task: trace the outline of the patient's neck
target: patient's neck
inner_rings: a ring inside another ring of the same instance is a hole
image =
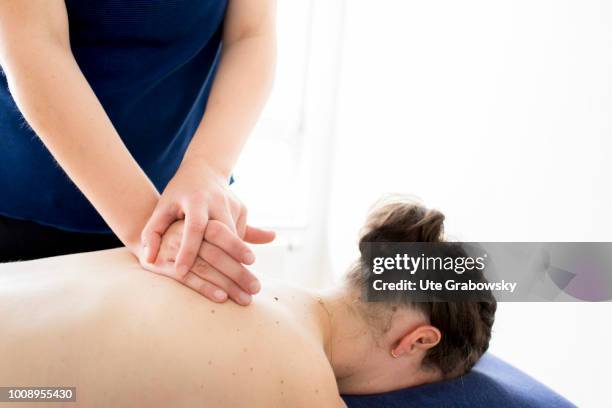
[[[358,293],[344,288],[322,293],[320,302],[325,312],[321,314],[321,326],[324,332],[325,351],[335,374],[340,392],[347,394],[360,394],[384,392],[436,381],[440,380],[439,373],[426,371],[421,369],[421,362],[407,357],[393,358],[390,353],[392,343],[383,336],[375,336],[375,331],[357,311],[356,304],[361,301]]]

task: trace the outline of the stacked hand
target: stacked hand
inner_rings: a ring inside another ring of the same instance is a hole
[[[247,226],[247,210],[228,188],[227,179],[209,167],[184,161],[174,177],[166,187],[150,219],[142,232],[142,249],[139,255],[141,265],[151,271],[171,277],[216,302],[224,302],[229,298],[241,305],[248,305],[251,301],[251,296],[260,290],[259,280],[244,266],[254,263],[256,257],[245,243],[261,244],[271,242],[275,236],[273,232]]]

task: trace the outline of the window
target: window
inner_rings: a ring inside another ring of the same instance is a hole
[[[271,96],[259,122],[251,137],[235,170],[236,183],[234,189],[240,198],[250,210],[249,218],[255,223],[272,227],[296,227],[305,224],[306,198],[307,172],[303,171],[304,165],[304,116],[305,94],[312,24],[312,1],[308,0],[295,1],[281,0],[278,4],[277,28],[278,32],[278,54],[276,78]]]

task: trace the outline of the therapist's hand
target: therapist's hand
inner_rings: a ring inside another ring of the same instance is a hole
[[[204,240],[201,245],[194,263],[186,275],[177,275],[174,265],[181,244],[184,227],[184,221],[180,220],[175,222],[168,228],[163,236],[158,255],[154,263],[147,263],[144,259],[140,262],[145,269],[170,277],[176,280],[213,301],[220,303],[226,301],[228,297],[238,304],[246,306],[251,302],[251,295],[259,291],[260,285],[256,277],[243,265],[234,259],[247,248],[245,242],[258,244],[271,242],[274,238],[275,233],[247,226],[243,237],[239,238],[220,222],[215,220],[209,220]]]
[[[163,192],[154,211],[142,232],[142,253],[147,263],[155,263],[162,237],[171,224],[177,220],[184,219],[184,224],[182,238],[175,263],[176,276],[184,277],[193,266],[204,237],[209,220],[217,220],[237,237],[242,237],[246,230],[246,208],[234,195],[228,187],[228,178],[206,164],[203,160],[185,159]],[[240,252],[236,251],[229,254],[238,262],[244,264],[251,264],[255,261],[254,253],[245,245]]]

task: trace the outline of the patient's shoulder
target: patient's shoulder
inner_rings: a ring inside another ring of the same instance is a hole
[[[301,407],[346,407],[339,394],[335,377],[329,365],[317,367],[312,367],[305,361],[302,370],[295,371],[292,380],[292,386],[289,390],[287,399],[282,406]]]
[[[219,325],[224,329],[217,335],[209,329],[205,338],[190,339],[200,345],[207,343],[211,345],[197,350],[202,354],[197,360],[209,361],[218,369],[213,372],[201,372],[213,382],[223,378],[225,373],[226,381],[219,383],[218,389],[241,389],[240,401],[234,401],[233,406],[241,406],[249,400],[249,406],[310,407],[344,407],[340,398],[333,370],[323,349],[321,336],[315,323],[312,297],[282,285],[277,288],[265,284],[265,288],[252,305],[246,308],[230,304],[219,306],[214,316],[208,313],[206,317],[222,318],[208,328]],[[215,336],[217,341],[209,343]]]
[[[268,327],[269,336],[266,340],[266,344],[263,348],[261,357],[267,361],[274,375],[270,380],[278,385],[277,393],[280,400],[274,406],[309,407],[315,406],[326,407],[339,407],[344,406],[339,394],[334,372],[322,346],[322,339],[316,321],[315,315],[318,307],[315,300],[308,293],[281,286],[280,294],[272,290],[262,294],[262,298],[271,295],[273,304],[278,306],[272,313],[271,309],[265,316],[275,318],[274,327]]]
[[[308,407],[345,407],[340,397],[334,374],[325,354],[317,348],[296,341],[291,348],[285,348],[278,350],[267,349],[264,353],[270,368],[270,375],[259,380],[262,390],[266,389],[265,393],[270,400],[265,406]]]

